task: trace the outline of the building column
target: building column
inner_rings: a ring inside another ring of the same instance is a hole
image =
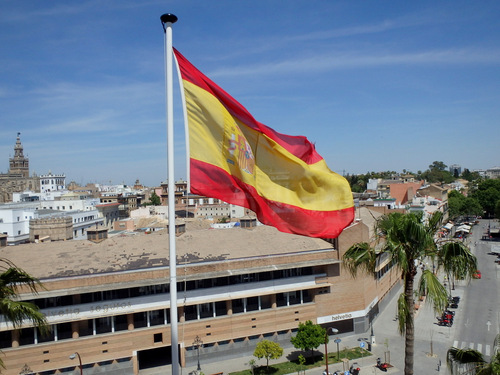
[[[183,343],[180,343],[179,346],[180,365],[181,368],[185,368],[186,366],[186,351],[185,347]]]
[[[128,330],[130,331],[134,330],[134,315],[132,312],[131,314],[127,314],[127,318]]]
[[[133,367],[133,371],[134,375],[138,375],[139,373],[139,366],[137,354],[137,351],[133,351],[132,360]]]
[[[270,297],[271,307],[272,309],[276,309],[277,308],[276,295],[277,294],[271,294]]]
[[[183,323],[185,322],[184,307],[185,306],[178,306],[178,317],[179,323]]]
[[[16,329],[11,332],[12,348],[16,348],[19,347],[20,331],[21,330]]]
[[[73,321],[72,323],[71,321],[72,337],[74,339],[80,338],[79,337],[79,322],[77,321]]]
[[[232,301],[233,300],[228,300],[227,299],[226,304],[227,315],[231,315],[233,314]]]

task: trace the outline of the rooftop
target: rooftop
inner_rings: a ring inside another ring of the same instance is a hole
[[[148,234],[135,232],[131,234],[123,234],[115,236],[99,243],[95,243],[85,240],[60,241],[10,246],[0,249],[0,257],[6,258],[32,275],[42,280],[46,279],[87,275],[111,272],[128,271],[169,265],[169,242],[167,229]],[[250,229],[235,228],[231,229],[210,229],[210,223],[202,220],[194,220],[186,222],[186,232],[176,238],[176,252],[179,263],[192,263],[243,258],[328,249],[333,247],[325,240],[283,233],[270,226],[260,226]]]

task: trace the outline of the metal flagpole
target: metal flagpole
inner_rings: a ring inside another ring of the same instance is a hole
[[[175,188],[174,165],[174,147],[173,124],[173,61],[172,38],[172,24],[177,21],[177,17],[172,14],[168,13],[161,16],[161,20],[165,35],[165,73],[167,125],[167,160],[168,176],[167,180],[168,186],[169,253],[170,293],[170,312],[171,334],[171,349],[172,375],[179,375],[179,359],[178,336],[177,288],[176,265],[175,230]]]

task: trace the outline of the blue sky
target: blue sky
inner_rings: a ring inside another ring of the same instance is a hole
[[[308,136],[334,172],[351,174],[390,170],[424,171],[434,160],[471,169],[488,168],[500,165],[498,126],[500,115],[500,1],[417,1],[222,1],[135,1],[130,0],[88,1],[19,1],[0,2],[0,172],[6,173],[18,131],[30,162],[30,171],[38,173],[65,173],[68,181],[133,184],[136,179],[149,186],[156,186],[167,177],[163,37],[160,14],[171,12],[180,19],[173,27],[173,45],[196,66],[244,105],[258,120],[282,133]],[[176,178],[187,178],[183,162],[184,142],[182,115],[176,98],[175,126]]]

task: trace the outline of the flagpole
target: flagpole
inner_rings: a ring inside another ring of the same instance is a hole
[[[175,186],[174,163],[174,146],[173,123],[173,62],[172,39],[172,25],[177,21],[177,17],[172,14],[168,13],[161,16],[161,20],[165,35],[165,73],[167,125],[167,158],[168,178],[167,177],[168,188],[169,255],[170,291],[170,312],[171,334],[171,349],[172,375],[179,375],[179,359],[178,336],[177,288],[176,265],[175,230]]]

